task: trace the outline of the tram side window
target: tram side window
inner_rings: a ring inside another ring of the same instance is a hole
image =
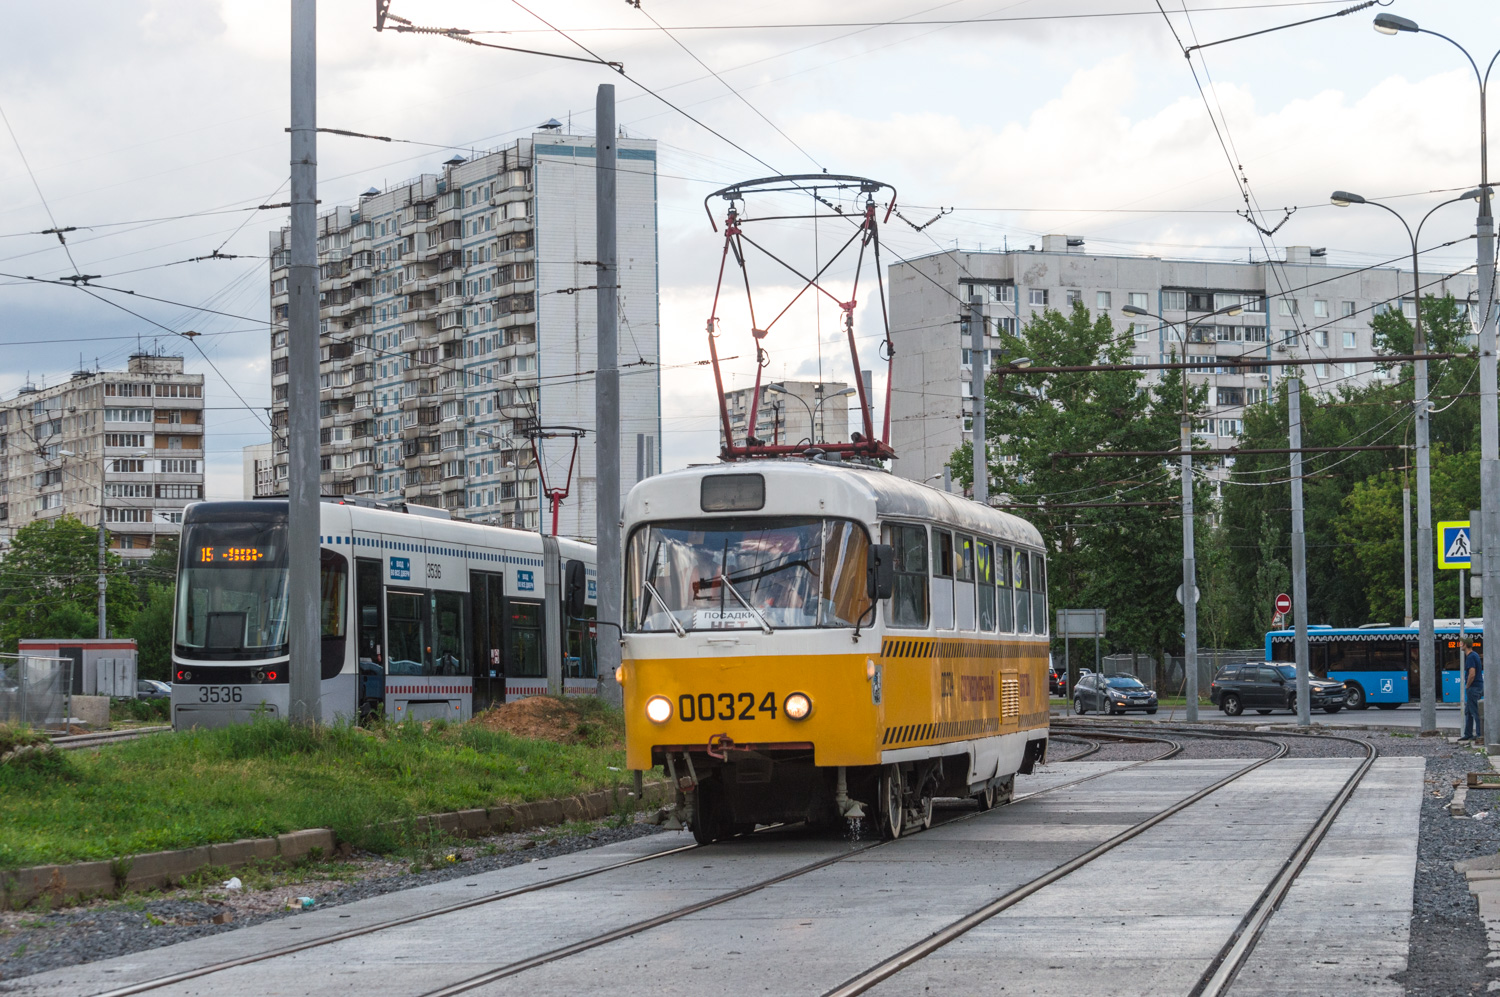
[[[348,564],[346,558],[334,551],[322,550],[320,580],[320,606],[321,636],[335,638],[344,636],[348,585]]]
[[[956,533],[954,537],[955,556],[954,560],[955,582],[954,590],[955,610],[955,625],[957,629],[972,632],[977,629],[976,596],[974,589],[974,541],[972,537]]]
[[[1044,555],[1035,553],[1031,555],[1032,565],[1031,581],[1033,617],[1033,634],[1046,634],[1048,629],[1046,572]]]
[[[433,593],[432,600],[436,644],[435,653],[435,674],[447,676],[466,674],[465,664],[467,657],[465,650],[465,595],[461,593],[441,591]]]
[[[867,622],[871,604],[867,591],[865,569],[868,562],[869,538],[864,528],[848,520],[826,520],[825,525],[821,585],[820,625],[859,625]]]
[[[384,641],[382,619],[382,582],[380,562],[361,558],[356,561],[356,599],[359,618],[359,631],[358,656],[361,661],[380,665],[384,663],[383,646]]]
[[[545,667],[542,650],[542,606],[533,603],[510,602],[510,655],[506,673],[508,677],[545,677]]]
[[[428,631],[424,593],[387,591],[387,610],[390,647],[388,673],[394,675],[429,675],[432,664],[431,648],[427,641]]]
[[[995,556],[995,568],[997,587],[998,613],[998,628],[1001,633],[1015,633],[1014,596],[1013,586],[1014,570],[1011,547],[997,546]]]
[[[887,524],[884,529],[884,541],[893,547],[895,575],[893,595],[887,606],[887,617],[891,626],[926,628],[929,614],[928,593],[928,558],[926,528],[919,526]]]
[[[977,600],[979,629],[984,632],[996,632],[996,605],[994,549],[992,544],[983,540],[975,542],[974,569],[977,586]]]
[[[1014,575],[1013,584],[1015,593],[1017,633],[1031,634],[1031,577],[1030,558],[1027,552],[1016,549],[1014,559]]]

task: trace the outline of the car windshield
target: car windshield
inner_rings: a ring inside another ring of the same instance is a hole
[[[648,632],[735,629],[849,627],[870,622],[865,576],[869,542],[865,528],[851,521],[813,517],[767,517],[664,522],[642,526],[633,533],[628,551],[627,582],[629,629]]]
[[[1108,685],[1113,688],[1132,689],[1141,689],[1146,687],[1134,677],[1124,676],[1114,676],[1107,679]]]
[[[176,641],[178,653],[200,658],[253,658],[285,653],[287,626],[285,527],[279,523],[207,523],[192,525],[183,540],[182,568],[178,585]]]
[[[1296,675],[1295,667],[1291,665],[1278,665],[1274,667],[1284,679],[1295,679]]]

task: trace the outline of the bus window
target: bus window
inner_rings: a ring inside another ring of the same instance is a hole
[[[996,632],[996,605],[994,549],[992,544],[982,540],[975,543],[974,567],[977,586],[977,610],[979,629],[984,632]]]
[[[1376,641],[1368,642],[1367,668],[1371,671],[1392,671],[1407,672],[1406,646],[1404,641],[1391,640],[1393,641]]]
[[[1367,670],[1367,648],[1364,642],[1338,641],[1326,645],[1328,649],[1327,671],[1332,672],[1361,671]]]
[[[1032,565],[1032,579],[1033,634],[1047,634],[1047,598],[1045,560],[1043,555],[1035,553],[1031,555]]]
[[[506,672],[507,677],[543,678],[546,674],[542,650],[542,608],[537,603],[510,602],[510,641],[511,651]]]
[[[928,625],[929,609],[927,537],[925,527],[887,524],[884,529],[885,540],[893,547],[895,575],[894,592],[887,605],[887,619],[892,627],[924,628]]]
[[[995,557],[998,609],[998,630],[1003,633],[1015,633],[1014,598],[1013,584],[1014,576],[1013,552],[1010,547],[997,546]]]
[[[1031,580],[1030,559],[1026,551],[1016,550],[1014,560],[1015,569],[1013,581],[1016,599],[1016,611],[1017,633],[1027,634],[1032,632],[1031,599]]]
[[[1271,660],[1283,663],[1295,663],[1295,644],[1290,641],[1273,641],[1271,649]]]
[[[446,591],[432,593],[432,605],[436,643],[434,665],[436,675],[454,676],[467,673],[465,666],[465,594]]]
[[[952,532],[935,528],[932,532],[932,614],[933,626],[938,629],[950,630],[954,628],[954,582],[955,555]]]

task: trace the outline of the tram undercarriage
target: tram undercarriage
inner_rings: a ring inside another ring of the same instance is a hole
[[[831,767],[814,765],[811,747],[790,749],[662,750],[654,753],[676,787],[675,806],[661,817],[668,829],[690,828],[698,844],[705,844],[754,831],[759,826],[781,823],[804,823],[816,828],[860,830],[870,820],[883,838],[892,839],[931,827],[935,798],[972,798],[982,811],[1011,802],[1016,772],[972,782],[972,760],[967,751],[925,759],[866,766]],[[1018,773],[1029,774],[1036,763],[1045,759],[1047,741],[1028,741]]]

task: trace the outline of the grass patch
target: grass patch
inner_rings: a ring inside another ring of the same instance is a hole
[[[109,717],[111,722],[165,723],[170,721],[170,700],[165,698],[154,699],[111,699]]]
[[[0,869],[98,859],[283,833],[313,827],[331,827],[342,842],[380,853],[416,848],[425,851],[437,844],[416,833],[417,815],[513,802],[549,799],[623,784],[629,778],[620,749],[523,738],[478,724],[384,724],[371,729],[343,726],[308,729],[265,717],[248,724],[215,730],[167,733],[85,752],[48,752],[62,768],[47,772],[33,766],[0,765]],[[585,708],[604,717],[619,713],[600,703]]]

